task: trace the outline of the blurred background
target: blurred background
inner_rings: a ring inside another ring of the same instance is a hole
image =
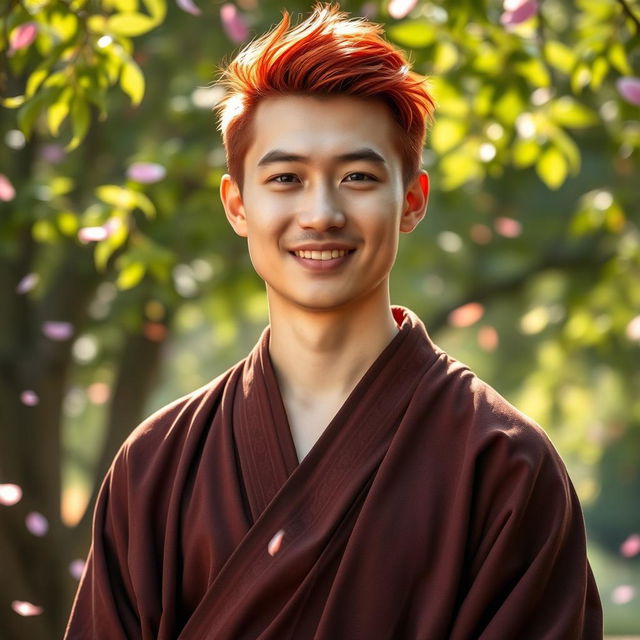
[[[248,353],[268,319],[263,284],[252,271],[243,242],[229,230],[216,194],[225,159],[212,110],[222,94],[213,81],[222,60],[279,20],[283,6],[269,0],[237,0],[237,4],[192,0],[4,0],[0,14],[0,573],[0,639],[60,638],[88,547],[92,508],[99,483],[119,445],[142,418],[165,403],[200,386]],[[640,3],[636,0],[433,0],[343,2],[344,9],[386,24],[388,38],[409,52],[417,70],[429,76],[438,107],[423,159],[433,181],[428,216],[415,233],[404,238],[393,276],[393,301],[410,307],[423,318],[433,338],[543,426],[563,456],[584,507],[591,560],[603,601],[607,634],[640,634],[640,173]],[[293,0],[285,6],[296,16],[311,5]]]

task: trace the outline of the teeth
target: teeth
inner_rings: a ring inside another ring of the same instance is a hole
[[[334,250],[324,250],[320,251],[316,250],[299,250],[294,252],[296,256],[303,258],[315,260],[329,260],[345,256],[348,252],[345,250],[332,249]]]

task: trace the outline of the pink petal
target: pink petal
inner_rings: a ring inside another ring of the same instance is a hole
[[[104,404],[110,399],[110,388],[105,382],[95,382],[88,386],[87,391],[87,396],[91,403],[99,405]]]
[[[163,179],[166,175],[166,170],[164,166],[156,163],[145,163],[141,162],[130,165],[127,171],[127,177],[130,179],[143,184],[149,184],[157,182]]]
[[[635,595],[635,588],[630,585],[620,585],[615,587],[612,593],[611,597],[612,603],[620,605],[625,604],[629,602],[634,599]]]
[[[268,553],[272,556],[276,555],[280,549],[284,535],[284,530],[281,529],[274,535],[268,544]]]
[[[630,558],[640,553],[640,534],[631,534],[620,546],[620,553],[625,557]]]
[[[0,484],[0,504],[7,506],[12,506],[19,502],[22,498],[23,494],[21,487],[15,484]]]
[[[42,160],[51,164],[58,164],[64,160],[66,154],[63,146],[56,144],[47,144],[40,148],[39,153]]]
[[[201,15],[201,9],[190,0],[176,0],[177,6],[184,11],[192,15],[197,16]]]
[[[74,559],[69,565],[69,572],[73,578],[79,581],[81,577],[84,570],[85,565],[85,561],[81,559]]]
[[[227,35],[231,41],[238,44],[247,40],[249,34],[247,25],[245,19],[237,10],[236,6],[230,3],[226,3],[221,6],[220,13],[222,25]]]
[[[634,77],[624,77],[618,79],[616,83],[617,89],[620,94],[625,100],[634,105],[640,106],[640,78]]]
[[[390,17],[397,19],[401,19],[407,16],[415,7],[417,3],[417,0],[390,0],[387,7]]]
[[[25,523],[26,527],[30,533],[31,533],[35,536],[42,537],[48,532],[49,527],[49,523],[46,517],[40,513],[36,512],[31,512],[26,516]]]
[[[8,202],[14,199],[16,194],[15,189],[9,180],[4,174],[0,174],[0,201]]]
[[[27,22],[16,28],[12,33],[10,39],[10,53],[28,47],[33,42],[37,35],[38,30],[37,25],[33,22]]]
[[[63,341],[68,339],[73,335],[74,331],[73,327],[70,322],[56,321],[46,321],[42,323],[41,328],[44,335],[48,338],[55,341]]]
[[[19,615],[26,617],[39,615],[43,613],[43,607],[35,605],[29,602],[24,601],[14,600],[11,604],[13,611]]]
[[[90,227],[84,227],[79,230],[77,236],[80,241],[84,244],[92,242],[98,242],[104,240],[108,237],[108,231],[102,226],[94,226]]]
[[[496,329],[492,326],[485,326],[478,329],[477,340],[480,348],[487,352],[493,352],[499,346],[499,335]]]
[[[503,25],[515,25],[524,22],[537,14],[539,7],[537,0],[526,0],[521,3],[513,10],[506,10],[501,16],[500,20]]]
[[[626,328],[626,335],[629,340],[636,341],[640,341],[640,314],[631,320],[628,324]]]
[[[499,217],[494,222],[494,228],[497,233],[505,237],[512,238],[518,237],[522,232],[522,226],[520,222],[514,219],[507,217]]]
[[[39,396],[35,391],[31,390],[24,390],[20,395],[20,399],[23,405],[31,407],[36,406],[39,402]]]
[[[27,293],[35,288],[39,282],[40,278],[38,274],[34,273],[29,273],[22,278],[16,287],[16,292],[19,294],[23,294]]]
[[[491,229],[487,226],[483,224],[473,224],[470,229],[470,236],[473,241],[477,244],[482,245],[488,244],[491,240],[493,235]]]
[[[448,318],[450,325],[455,327],[462,328],[471,326],[477,322],[484,314],[484,306],[479,303],[472,302],[461,306],[451,312]]]

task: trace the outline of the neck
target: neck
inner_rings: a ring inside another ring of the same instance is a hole
[[[272,361],[279,380],[283,397],[297,400],[327,398],[345,398],[355,386],[370,366],[399,331],[392,315],[388,290],[370,300],[358,301],[358,305],[327,311],[310,310],[286,305],[285,309],[273,295],[269,295],[270,320],[271,332],[269,349]]]

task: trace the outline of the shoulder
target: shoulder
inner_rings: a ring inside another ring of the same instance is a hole
[[[151,414],[136,427],[125,440],[115,457],[113,465],[116,469],[120,466],[141,469],[149,467],[151,462],[170,456],[176,457],[189,439],[198,438],[202,431],[210,426],[230,379],[240,371],[244,363],[244,359],[203,386],[179,398]]]

